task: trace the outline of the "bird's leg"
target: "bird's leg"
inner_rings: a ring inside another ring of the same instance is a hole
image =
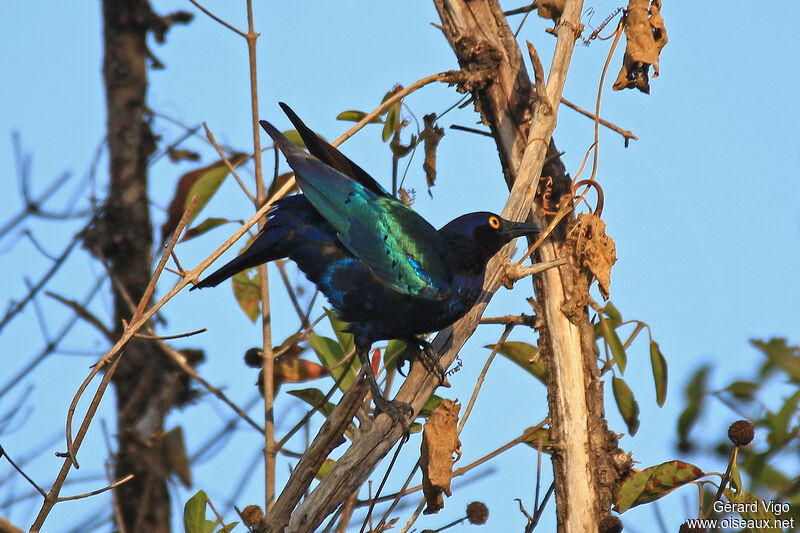
[[[369,346],[365,347],[357,347],[357,353],[362,365],[367,367],[367,376],[377,412],[383,412],[390,416],[394,422],[400,422],[403,426],[406,435],[409,435],[409,426],[406,418],[413,413],[413,409],[409,404],[395,400],[393,401],[387,400],[383,395],[379,387],[368,356],[369,352]]]
[[[423,365],[426,370],[435,374],[442,384],[446,384],[446,376],[445,369],[440,365],[438,353],[434,350],[431,344],[424,340],[414,337],[404,339],[408,347],[397,357],[396,363],[396,367],[401,374],[405,377],[402,368],[406,361],[414,359],[419,360]]]

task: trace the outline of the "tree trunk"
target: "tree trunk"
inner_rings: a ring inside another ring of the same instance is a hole
[[[107,203],[97,225],[96,237],[102,239],[99,254],[109,265],[114,282],[114,335],[121,336],[123,329],[122,320],[129,320],[133,314],[126,296],[136,303],[140,300],[151,276],[153,235],[149,214],[147,171],[148,156],[155,150],[155,141],[146,117],[147,69],[148,52],[145,39],[153,14],[147,0],[103,0],[104,54],[103,71],[107,102],[107,140],[110,157],[110,183]],[[136,477],[116,489],[119,508],[114,515],[126,532],[166,533],[170,531],[170,506],[167,482],[168,471],[163,464],[161,449],[164,416],[172,404],[172,390],[169,365],[155,343],[133,339],[127,347],[113,380],[116,389],[118,447],[115,464],[115,477],[120,478],[132,473]]]
[[[547,368],[550,438],[554,446],[553,459],[558,528],[559,532],[580,533],[598,530],[598,525],[609,514],[618,477],[614,462],[626,456],[618,447],[616,436],[608,430],[604,415],[603,390],[599,375],[593,329],[588,317],[586,293],[580,294],[578,279],[585,276],[571,257],[570,262],[556,269],[551,269],[536,277],[537,317],[541,318],[539,347]],[[557,113],[537,95],[537,115],[529,132],[532,89],[517,43],[497,2],[492,0],[434,0],[446,35],[463,70],[474,72],[488,69],[491,73],[491,83],[473,88],[476,108],[493,132],[507,183],[517,191],[521,182],[532,181],[528,191],[535,192],[539,176],[531,177],[526,155],[529,150],[542,149],[548,140],[548,163],[540,174],[553,179],[553,198],[558,199],[557,191],[570,192],[570,182],[542,116]],[[546,87],[546,99],[552,107],[559,104],[574,41],[560,36],[578,25],[582,1],[567,1],[558,26],[559,38]],[[555,260],[575,219],[568,216],[538,250],[539,261]],[[538,195],[530,219],[545,228],[551,222],[542,215],[541,195]]]

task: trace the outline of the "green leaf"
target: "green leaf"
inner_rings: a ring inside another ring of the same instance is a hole
[[[645,470],[636,473],[625,481],[619,489],[619,494],[614,510],[620,514],[625,512],[633,506],[642,493],[650,477],[650,473]]]
[[[765,415],[765,420],[771,429],[770,438],[770,444],[773,449],[783,447],[794,435],[794,431],[790,433],[789,426],[797,411],[798,402],[800,402],[800,391],[796,391],[789,399],[787,399],[777,414],[769,412]]]
[[[651,340],[650,343],[650,357],[656,393],[657,404],[661,407],[664,405],[667,392],[668,374],[667,363],[657,343]]]
[[[231,533],[232,531],[239,522],[235,521],[228,524],[223,525],[216,533]]]
[[[677,423],[677,427],[679,446],[688,446],[688,437],[691,430],[699,417],[699,406],[696,404],[689,404],[680,415]]]
[[[211,533],[214,529],[217,523],[206,520],[205,515],[205,511],[207,499],[206,493],[201,489],[185,503],[184,510],[184,521],[185,533]]]
[[[525,437],[523,442],[534,448],[548,454],[552,453],[552,448],[549,439],[549,427],[543,427],[537,428],[532,426],[526,429],[523,435]]]
[[[348,390],[355,379],[356,371],[350,368],[354,365],[343,364],[337,367],[336,365],[345,357],[341,345],[332,339],[320,336],[312,332],[309,337],[309,343],[324,366],[330,370],[333,377],[338,381],[341,375],[342,377],[338,387],[344,392]]]
[[[354,348],[354,335],[346,330],[349,325],[350,324],[340,319],[338,315],[333,310],[325,309],[326,314],[342,349],[344,355],[348,355]]]
[[[199,197],[197,205],[189,218],[189,223],[191,223],[217,191],[229,173],[228,167],[221,161],[207,168],[203,173],[191,187],[186,197],[185,208],[196,193]]]
[[[800,383],[800,347],[796,346],[789,346],[786,339],[782,338],[773,338],[766,342],[759,340],[750,340],[751,345],[762,351],[766,355],[770,361],[771,365],[766,365],[762,370],[762,378],[772,369],[776,367],[782,368],[794,383]]]
[[[609,320],[602,316],[600,316],[600,323],[603,336],[610,349],[616,363],[620,370],[620,373],[624,375],[625,370],[627,363],[627,357],[622,343],[614,328],[612,326]]]
[[[307,388],[296,390],[288,391],[288,394],[292,395],[304,401],[313,407],[319,405],[325,397],[324,393],[318,389],[314,388]],[[335,405],[329,401],[325,401],[319,408],[319,411],[327,418],[334,409]]]
[[[638,418],[639,412],[638,404],[635,400],[631,390],[623,379],[614,376],[612,379],[612,390],[619,410],[626,424],[631,435],[635,435],[638,430],[640,422]]]
[[[348,110],[340,113],[336,118],[338,120],[356,122],[360,122],[368,113],[362,111],[354,110]],[[383,123],[383,121],[378,115],[370,120],[370,123]]]
[[[315,475],[316,479],[322,480],[331,468],[335,465],[336,461],[327,457],[323,462],[318,471]]]
[[[733,382],[724,389],[723,390],[730,392],[735,399],[742,401],[752,401],[755,399],[755,395],[759,390],[761,385],[759,383],[742,380],[738,380]]]
[[[538,348],[528,343],[517,341],[508,341],[499,345],[497,352],[506,357],[530,373],[537,379],[544,384],[546,379],[546,373],[544,364],[538,356]],[[496,345],[486,345],[485,348],[494,349]]]
[[[674,460],[647,468],[635,474],[625,481],[620,488],[619,496],[614,508],[619,513],[623,513],[632,507],[659,499],[672,491],[705,475],[698,467],[682,461]]]
[[[385,121],[382,133],[382,140],[385,142],[389,140],[394,134],[399,120],[400,106],[400,102],[397,102],[389,108]]]
[[[707,394],[707,382],[711,367],[708,365],[704,365],[695,372],[687,385],[685,389],[685,396],[687,401],[687,405],[679,417],[677,424],[677,429],[679,444],[680,447],[688,446],[689,441],[688,439],[690,431],[699,418],[701,412],[705,402],[705,398]]]
[[[283,131],[283,135],[293,144],[301,148],[306,148],[306,146],[300,135],[298,131],[294,129]]]
[[[195,194],[198,194],[198,202],[187,222],[187,226],[196,218],[221,185],[228,173],[228,167],[220,160],[210,165],[186,173],[178,179],[174,193],[167,210],[167,220],[162,224],[161,229],[162,243],[167,241],[180,221],[186,208]],[[246,154],[238,153],[233,155],[228,159],[234,166],[245,158]]]
[[[196,226],[185,231],[181,241],[182,242],[186,241],[203,234],[219,226],[232,221],[225,218],[215,217],[209,217]]]
[[[434,410],[443,400],[443,398],[435,394],[431,394],[431,395],[421,409],[417,417],[429,418]]]
[[[613,328],[617,328],[623,321],[621,314],[611,301],[608,301],[604,307],[603,311],[607,317],[607,318],[611,320]]]
[[[765,533],[782,533],[783,529],[776,526],[778,520],[775,514],[771,512],[767,502],[761,500],[756,496],[750,493],[726,489],[724,493],[729,502],[734,504],[736,512],[746,521],[753,521],[759,524],[758,531]],[[754,529],[749,528],[744,531],[750,531]]]

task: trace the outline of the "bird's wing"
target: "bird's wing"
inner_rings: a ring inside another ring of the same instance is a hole
[[[430,298],[445,298],[452,276],[452,270],[447,254],[447,245],[436,229],[406,205],[391,197],[379,196],[359,183],[296,147],[268,122],[260,121],[262,126],[285,155],[304,194],[315,208],[336,230],[340,240],[355,256],[369,265],[380,279],[399,293]]]
[[[391,197],[391,195],[365,171],[336,148],[327,142],[305,125],[302,121],[287,104],[280,102],[279,104],[299,133],[310,153],[324,163],[351,178],[378,196]]]

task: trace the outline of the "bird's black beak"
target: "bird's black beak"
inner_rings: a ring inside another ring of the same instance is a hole
[[[504,237],[509,241],[515,238],[541,232],[541,230],[538,225],[522,222],[514,222],[503,219],[501,219],[501,231]]]

